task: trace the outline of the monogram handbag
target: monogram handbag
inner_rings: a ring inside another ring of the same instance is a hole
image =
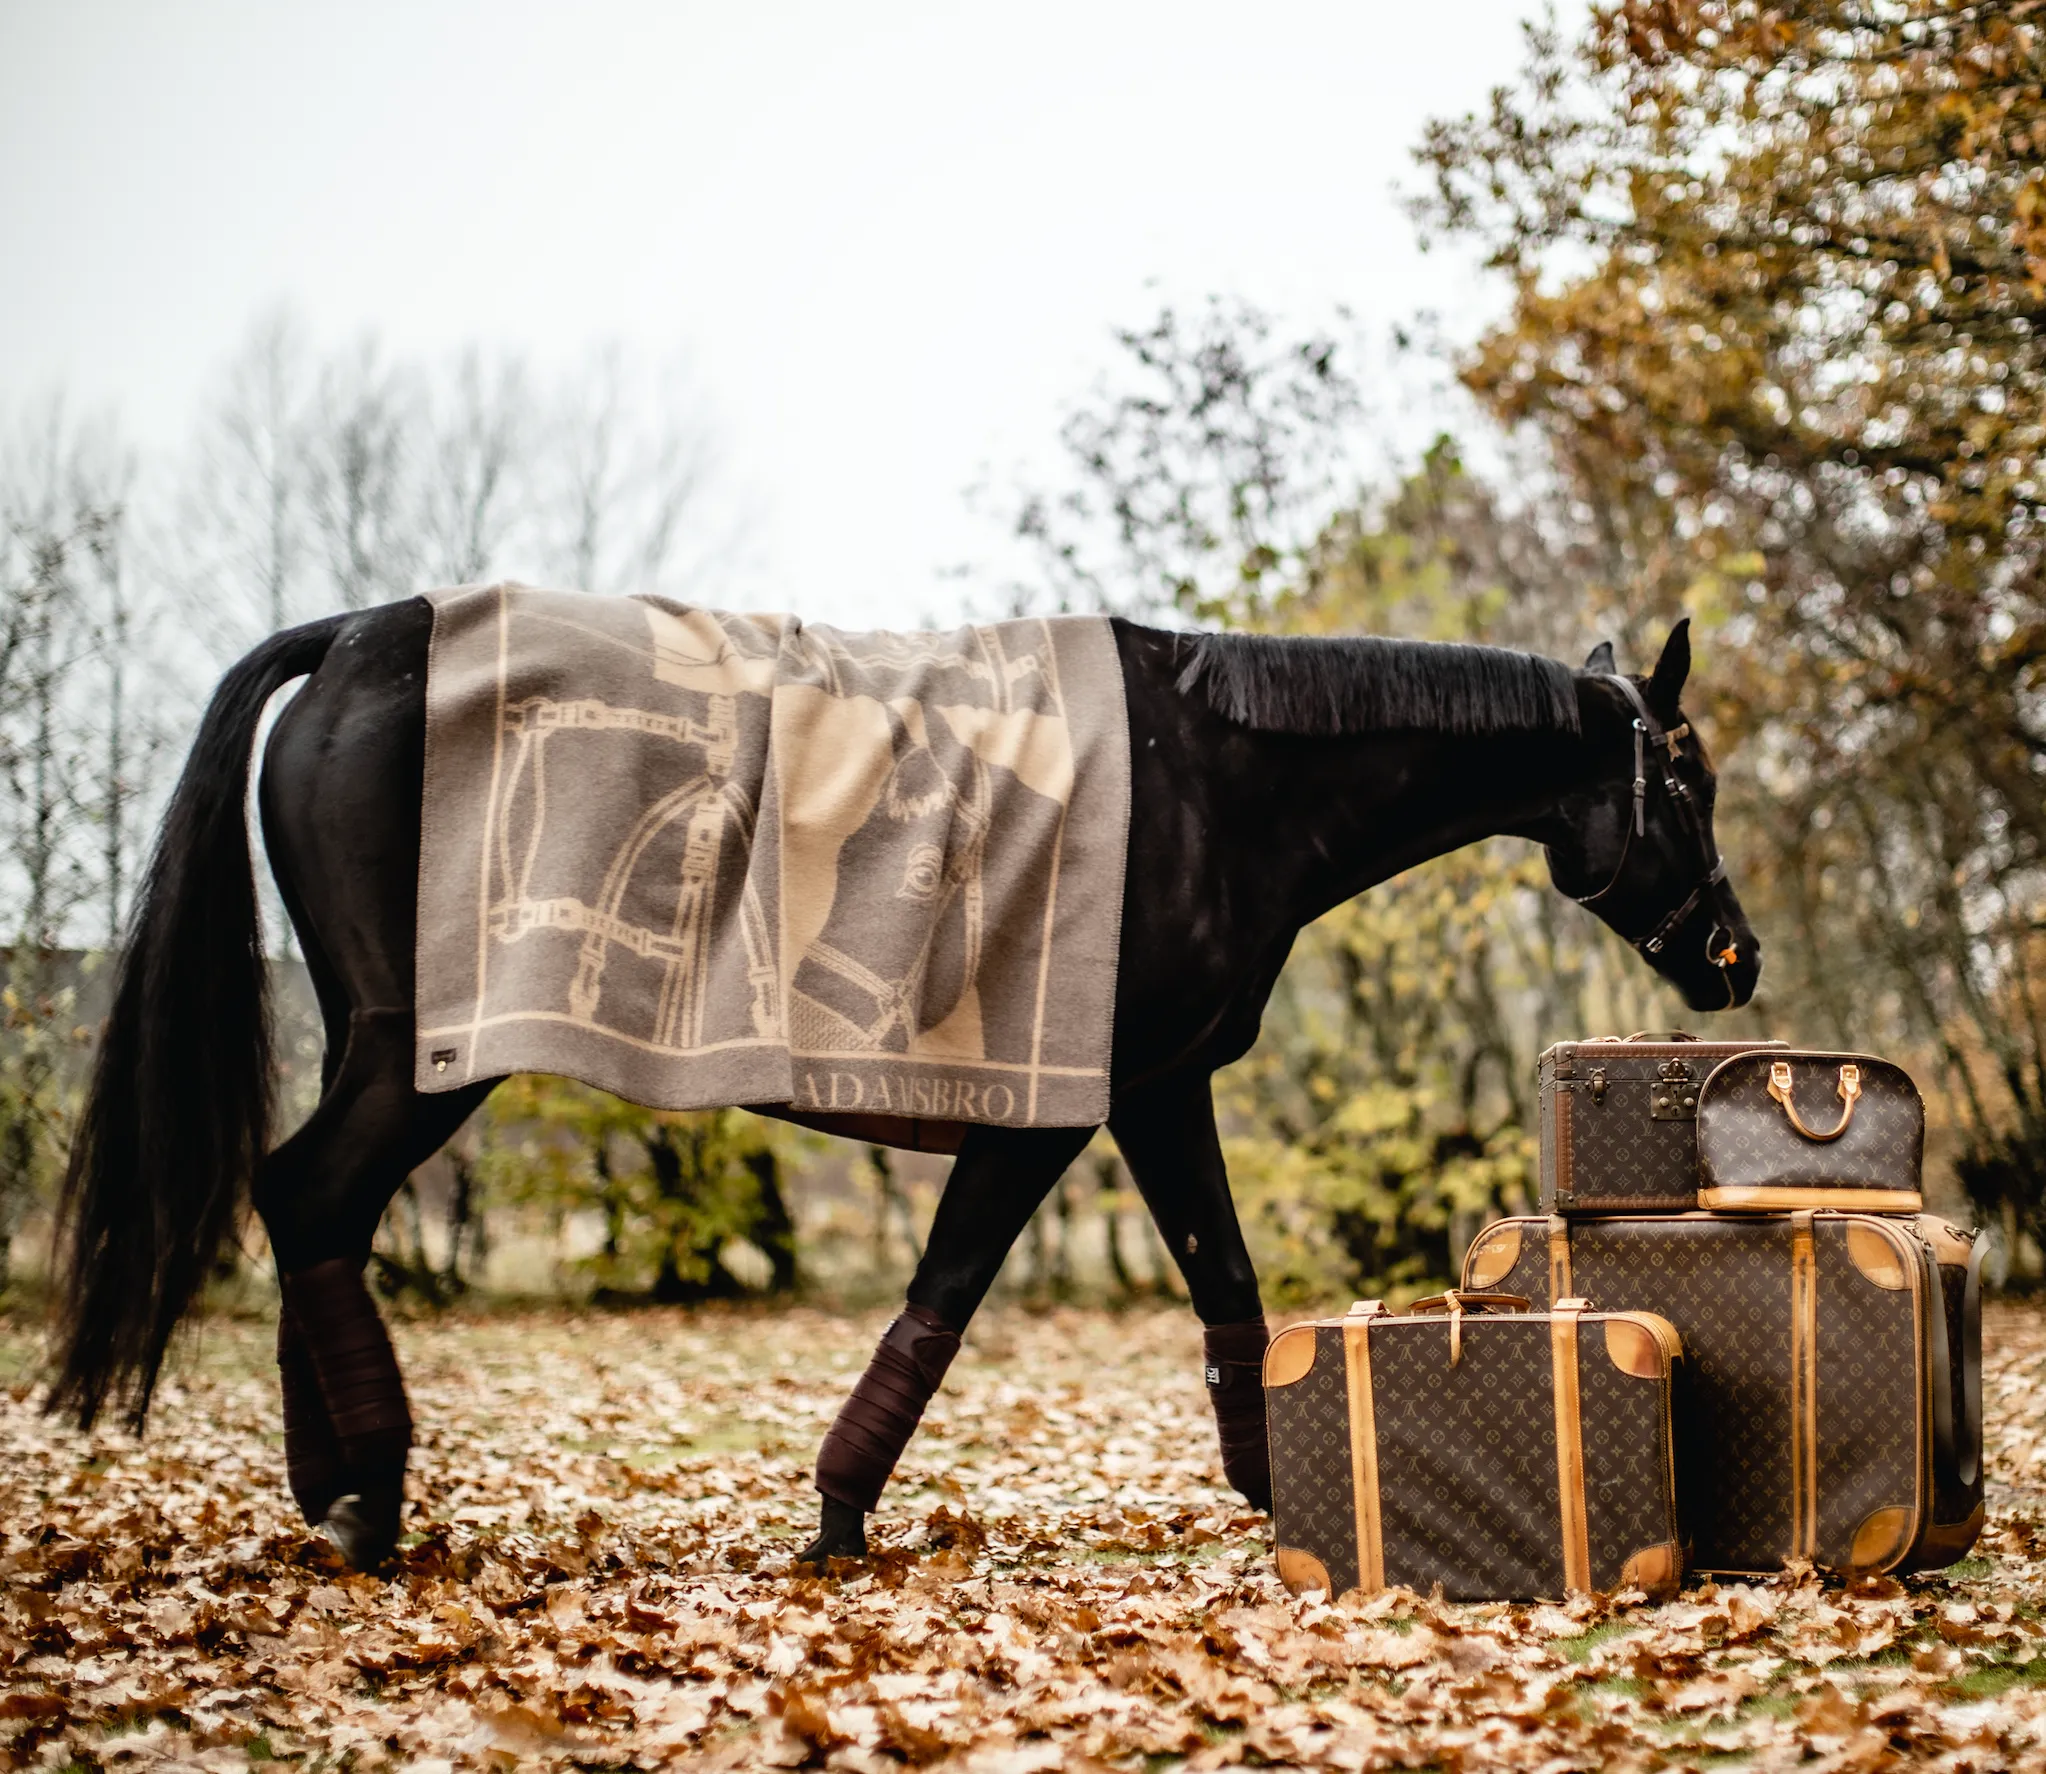
[[[1780,1211],[1812,1207],[1864,1212],[1916,1213],[1922,1206],[1923,1101],[1907,1072],[1890,1062],[1863,1055],[1778,1050],[1734,1055],[1713,1068],[1697,1094],[1698,1205],[1711,1211]]]
[[[1362,1302],[1343,1317],[1288,1328],[1266,1350],[1264,1375],[1274,1483],[1274,1535],[1279,1576],[1294,1591],[1373,1592],[1394,1585],[1465,1601],[1639,1589],[1660,1600],[1675,1591],[1685,1564],[1676,1503],[1676,1412],[1672,1398],[1684,1350],[1671,1325],[1653,1314],[1597,1311],[1583,1298],[1564,1297],[1537,1314],[1522,1299],[1451,1292],[1393,1316],[1377,1301]]]

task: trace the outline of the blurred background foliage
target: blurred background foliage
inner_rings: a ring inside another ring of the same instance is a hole
[[[1421,142],[1411,211],[1424,236],[1477,255],[1510,293],[1502,319],[1476,341],[1438,348],[1461,390],[1459,434],[1392,468],[1359,468],[1388,432],[1346,345],[1221,298],[1130,330],[1062,430],[1064,472],[1008,509],[1019,568],[980,595],[986,612],[1098,608],[1175,624],[1494,641],[1578,661],[1602,637],[1643,670],[1679,614],[1692,617],[1697,664],[1687,702],[1721,764],[1720,839],[1769,957],[1756,1004],[1712,1028],[1897,1055],[1927,1088],[1934,1201],[1997,1226],[2011,1283],[2037,1283],[2046,1236],[2046,611],[2040,521],[2046,330],[2046,42],[2031,6],[1617,0],[1572,34],[1531,27],[1523,78]],[[61,1156],[104,947],[124,919],[139,847],[210,677],[258,633],[317,612],[500,573],[687,596],[707,443],[614,357],[551,389],[513,361],[386,362],[370,347],[321,355],[280,315],[256,327],[186,458],[144,476],[117,436],[49,407],[21,418],[0,471],[0,817],[8,826],[0,890],[15,935],[0,1043],[0,1252],[35,1220]],[[1275,1306],[1437,1286],[1483,1220],[1532,1202],[1534,1058],[1552,1039],[1671,1026],[1674,1005],[1618,940],[1550,891],[1539,855],[1503,840],[1472,847],[1388,883],[1303,932],[1253,1053],[1219,1080],[1232,1177]],[[396,1202],[378,1243],[385,1286],[439,1300],[480,1282],[617,1299],[895,1291],[916,1255],[943,1165],[802,1136],[738,1112],[658,1115],[554,1079],[511,1083]],[[1031,1295],[1128,1298],[1178,1285],[1105,1138],[1069,1173],[1013,1256],[1005,1285]],[[285,1091],[302,1109],[316,1070],[302,1015]]]

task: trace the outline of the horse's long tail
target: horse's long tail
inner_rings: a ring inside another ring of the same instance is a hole
[[[285,683],[318,668],[345,618],[334,617],[272,636],[226,673],[209,704],[167,813],[134,912],[86,1102],[72,1144],[59,1208],[59,1315],[56,1372],[48,1405],[87,1426],[112,1402],[140,1429],[172,1334],[234,1231],[241,1200],[269,1139],[271,1033],[268,985],[245,810],[254,735],[269,697]]]

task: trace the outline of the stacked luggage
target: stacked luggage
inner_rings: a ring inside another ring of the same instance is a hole
[[[1764,1574],[1801,1560],[1842,1573],[1925,1571],[1964,1557],[1983,1523],[1979,1238],[1921,1213],[1923,1110],[1908,1075],[1881,1059],[1671,1037],[1562,1043],[1540,1060],[1541,1215],[1494,1222],[1469,1247],[1460,1289],[1398,1317],[1367,1301],[1343,1319],[1290,1329],[1272,1343],[1265,1366],[1280,1574],[1294,1588],[1441,1587],[1450,1598],[1506,1598],[1625,1588],[1668,1594],[1686,1570]]]

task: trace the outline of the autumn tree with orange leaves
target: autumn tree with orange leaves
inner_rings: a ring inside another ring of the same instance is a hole
[[[1497,419],[1542,440],[1566,498],[1603,535],[1627,609],[1649,630],[1683,607],[1699,620],[1707,657],[1739,660],[1710,673],[1719,731],[1739,742],[1722,823],[1740,833],[1773,946],[1769,995],[1801,1036],[1863,1047],[1915,1035],[1942,1066],[1961,1175],[1980,1205],[2040,1241],[2046,1214],[2046,473],[2046,6],[1937,0],[1779,5],[1636,0],[1597,7],[1579,39],[1533,29],[1524,75],[1480,116],[1433,125],[1420,152],[1431,186],[1414,204],[1427,234],[1476,242],[1512,287],[1511,313],[1462,360],[1462,379]]]

